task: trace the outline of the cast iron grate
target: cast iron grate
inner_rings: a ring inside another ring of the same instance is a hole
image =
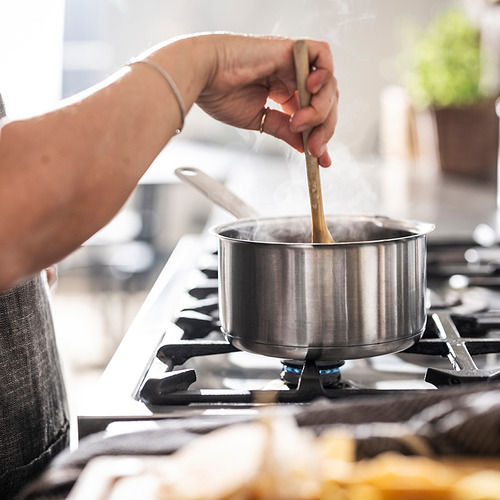
[[[304,363],[297,385],[285,391],[256,390],[248,391],[222,390],[189,390],[189,386],[196,381],[195,369],[179,369],[187,360],[193,357],[229,353],[238,350],[225,340],[212,340],[203,338],[218,328],[218,320],[213,316],[208,316],[202,320],[207,323],[200,326],[200,317],[193,317],[184,310],[176,324],[185,325],[190,317],[199,329],[201,338],[193,338],[193,333],[198,329],[191,325],[187,328],[189,338],[160,346],[156,358],[164,368],[160,376],[147,376],[140,392],[141,399],[147,403],[157,405],[182,405],[200,403],[215,404],[254,404],[259,402],[300,403],[323,397],[331,399],[402,392],[398,390],[362,389],[341,384],[333,388],[324,387],[320,373],[320,369],[313,360]],[[487,337],[492,328],[500,328],[500,313],[480,313],[464,316],[441,312],[429,314],[426,331],[422,339],[404,352],[408,354],[430,356],[447,357],[451,365],[450,369],[428,367],[424,380],[437,387],[466,383],[483,382],[497,382],[500,378],[500,369],[481,369],[476,365],[473,356],[500,352],[500,338]],[[459,331],[465,332],[466,336],[462,336]]]
[[[221,404],[225,405],[267,403],[271,401],[282,403],[297,403],[308,402],[319,397],[326,397],[330,399],[398,393],[405,390],[360,389],[341,382],[332,387],[324,385],[321,375],[322,368],[313,361],[307,361],[297,371],[297,382],[286,390],[257,390],[239,391],[228,389],[206,389],[194,390],[189,388],[196,380],[196,370],[181,368],[185,362],[194,357],[221,354],[237,351],[221,334],[218,313],[218,294],[217,267],[216,262],[200,268],[205,280],[187,292],[194,303],[181,311],[175,322],[183,333],[180,341],[160,346],[140,391],[140,399],[150,405]],[[453,314],[448,308],[436,312],[430,311],[425,332],[422,339],[406,350],[405,354],[420,355],[422,360],[430,356],[424,380],[438,388],[451,385],[473,383],[497,383],[500,379],[500,368],[482,368],[477,366],[474,356],[481,356],[500,352],[500,311],[488,311],[465,315]],[[432,358],[447,358],[451,368],[433,367]],[[436,268],[431,257],[430,267],[434,273]]]

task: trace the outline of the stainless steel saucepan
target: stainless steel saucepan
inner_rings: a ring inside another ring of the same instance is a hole
[[[289,359],[340,360],[370,357],[404,350],[420,338],[425,328],[426,316],[425,302],[426,282],[426,235],[434,229],[433,224],[376,216],[327,216],[327,225],[336,243],[323,244],[311,243],[310,217],[251,217],[220,225],[211,230],[219,239],[219,314],[223,332],[232,344],[241,349],[264,355]],[[203,183],[207,176],[194,169],[180,169],[177,173],[181,177],[188,172],[190,184]],[[238,198],[231,194],[232,201]]]

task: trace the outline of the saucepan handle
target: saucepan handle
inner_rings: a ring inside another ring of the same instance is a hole
[[[259,213],[237,196],[222,183],[196,168],[192,167],[180,167],[175,170],[175,174],[184,182],[192,186],[204,195],[205,197],[237,218],[259,218]]]

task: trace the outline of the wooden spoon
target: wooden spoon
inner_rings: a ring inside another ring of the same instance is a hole
[[[311,128],[302,132],[302,137],[304,148],[306,161],[308,186],[312,218],[312,243],[333,243],[334,241],[328,229],[324,214],[318,158],[312,156],[308,151],[307,144]],[[306,40],[298,40],[294,42],[294,58],[300,108],[308,106],[311,99],[311,95],[306,87],[306,81],[310,71]]]

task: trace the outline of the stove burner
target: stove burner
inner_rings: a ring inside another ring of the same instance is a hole
[[[316,363],[321,383],[324,388],[338,388],[342,387],[340,367],[344,365],[344,361],[336,361],[338,362],[332,361],[325,362],[317,361]],[[282,363],[282,370],[280,376],[281,380],[289,387],[294,388],[298,386],[304,367],[304,362],[295,360],[284,360]]]

